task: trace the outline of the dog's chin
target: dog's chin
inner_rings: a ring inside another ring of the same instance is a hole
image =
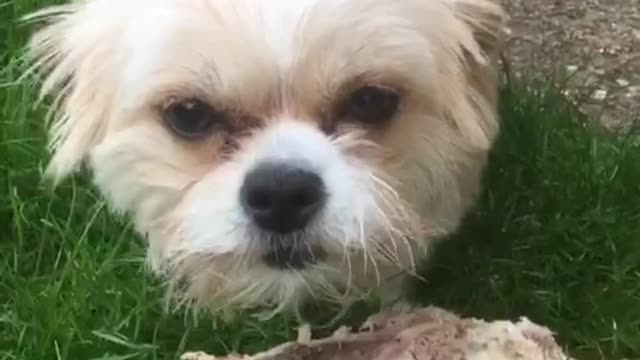
[[[407,260],[411,255],[407,251],[402,263],[379,254],[368,253],[366,249],[357,246],[347,247],[335,239],[331,240],[304,237],[276,236],[272,234],[263,236],[263,245],[237,254],[213,255],[191,253],[177,261],[171,261],[172,267],[167,275],[173,281],[183,285],[177,295],[189,304],[206,307],[215,311],[229,312],[248,311],[271,315],[283,312],[297,312],[302,310],[305,304],[318,301],[333,304],[337,309],[347,307],[388,283],[400,273],[410,273],[411,261]]]
[[[250,311],[274,315],[283,312],[296,312],[312,299],[343,306],[347,306],[364,294],[355,286],[345,281],[347,275],[334,265],[328,255],[320,250],[308,251],[293,251],[288,249],[277,252],[269,252],[261,255],[257,262],[239,267],[233,271],[228,271],[222,278],[216,269],[220,267],[220,258],[206,263],[198,262],[197,269],[194,262],[177,267],[169,275],[172,280],[181,280],[174,285],[182,287],[174,294],[185,303],[208,308],[216,312],[227,312]],[[242,262],[242,260],[234,259],[233,261]]]
[[[304,271],[315,265],[316,266],[320,265],[327,259],[328,253],[322,246],[305,244],[291,243],[286,239],[281,243],[277,242],[281,239],[276,239],[274,244],[270,244],[268,249],[261,257],[262,262],[268,267],[272,269],[286,271]]]
[[[174,294],[185,303],[224,312],[255,311],[273,314],[284,311],[295,312],[311,301],[320,301],[342,306],[348,306],[376,286],[377,281],[388,272],[383,269],[391,263],[385,259],[365,256],[365,249],[358,244],[346,245],[337,238],[320,237],[318,232],[302,231],[291,234],[280,234],[256,231],[245,241],[253,245],[240,247],[229,253],[216,253],[212,250],[200,249],[190,249],[171,254],[161,260],[166,278],[177,286]],[[363,276],[371,277],[368,282],[363,283]],[[398,264],[393,264],[399,272]]]

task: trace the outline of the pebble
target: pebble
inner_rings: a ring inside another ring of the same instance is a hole
[[[600,90],[597,90],[593,93],[592,98],[595,100],[601,101],[605,99],[606,99],[608,93],[607,90],[602,89],[598,89]]]

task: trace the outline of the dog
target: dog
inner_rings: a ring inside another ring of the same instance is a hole
[[[400,280],[414,275],[435,241],[455,231],[480,192],[488,155],[499,130],[497,57],[500,52],[505,16],[500,5],[491,0],[85,0],[44,9],[27,19],[41,24],[29,44],[30,72],[42,79],[42,95],[52,97],[52,117],[49,122],[51,159],[45,175],[57,183],[85,165],[113,211],[128,216],[147,243],[149,266],[170,284],[179,300],[215,309],[265,309],[274,313],[298,308],[311,298],[346,305],[373,291],[384,299],[398,296]]]

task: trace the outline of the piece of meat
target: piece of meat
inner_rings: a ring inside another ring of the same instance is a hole
[[[285,343],[265,352],[250,356],[233,355],[224,357],[216,357],[202,353],[188,353],[182,356],[181,360],[562,360],[569,359],[555,341],[551,331],[524,318],[517,322],[503,321],[490,322],[474,319],[464,319],[439,308],[430,307],[408,313],[386,312],[372,316],[358,331],[353,332],[345,328],[341,328],[330,337],[319,339],[309,339],[308,328],[303,328],[298,341]]]

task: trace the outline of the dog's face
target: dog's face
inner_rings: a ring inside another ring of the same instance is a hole
[[[186,283],[188,296],[219,306],[289,305],[309,294],[340,302],[397,271],[412,271],[428,241],[455,228],[477,192],[486,154],[498,129],[495,117],[495,76],[492,61],[502,20],[499,7],[488,0],[134,0],[91,0],[46,11],[39,15],[51,21],[32,41],[37,68],[48,76],[43,91],[58,94],[60,115],[51,127],[53,156],[48,174],[59,180],[86,160],[98,186],[115,209],[130,214],[139,232],[149,240],[149,257],[155,269]]]

